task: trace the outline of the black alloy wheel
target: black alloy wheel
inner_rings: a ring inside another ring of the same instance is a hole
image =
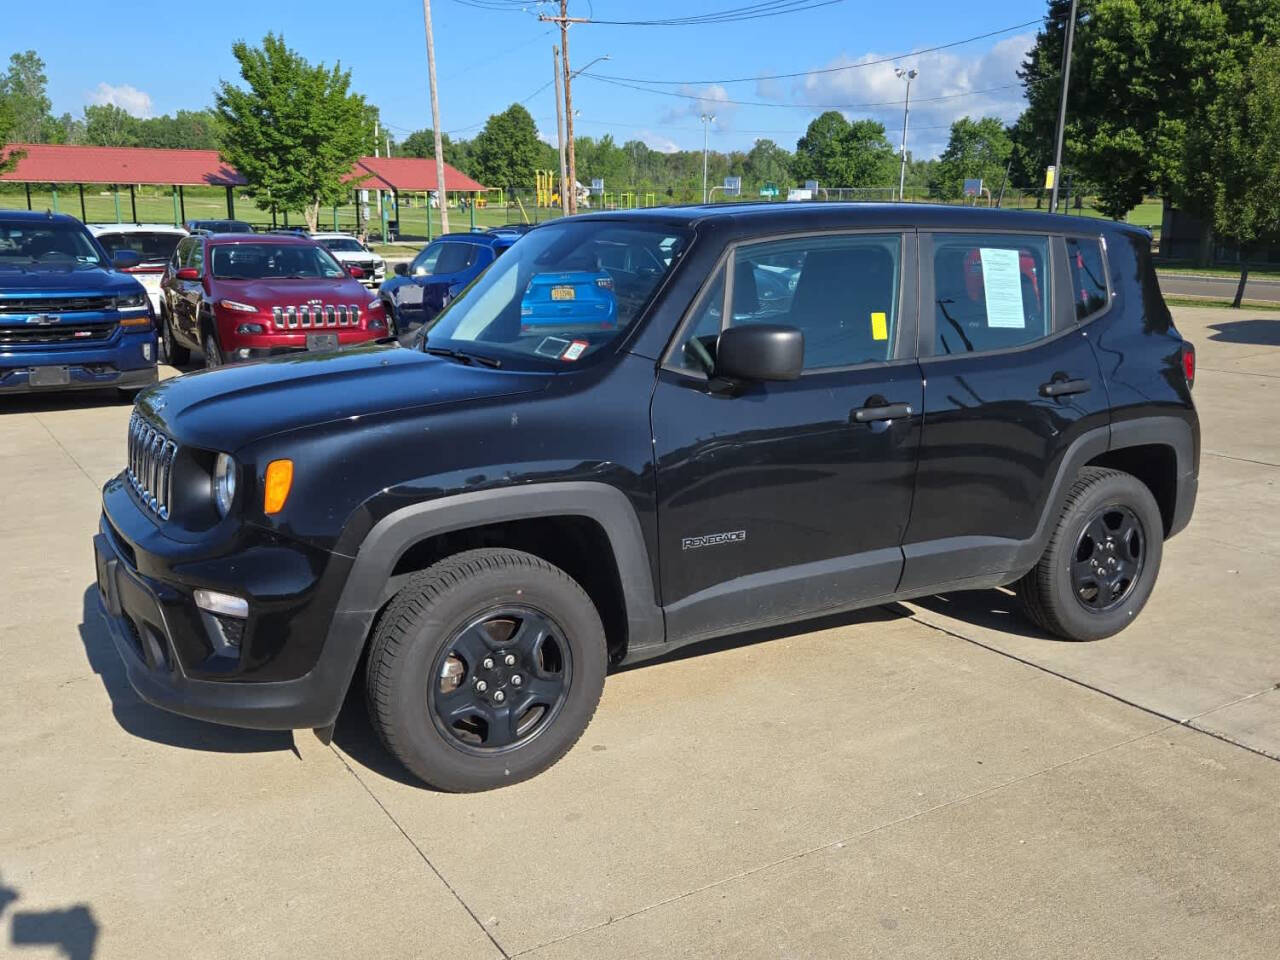
[[[1110,504],[1096,511],[1079,535],[1071,567],[1072,586],[1076,599],[1090,612],[1101,612],[1113,609],[1125,601],[1140,577],[1144,566],[1146,538],[1141,521],[1129,507],[1119,504]]]
[[[206,334],[204,341],[204,361],[206,369],[214,369],[223,366],[223,358],[215,336],[212,332]]]
[[[519,748],[542,733],[558,716],[572,682],[572,653],[558,624],[546,613],[525,606],[498,607],[468,624],[444,645],[429,679],[428,704],[437,727],[455,747],[466,752],[495,753]]]

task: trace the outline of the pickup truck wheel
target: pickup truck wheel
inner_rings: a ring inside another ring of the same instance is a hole
[[[368,656],[366,690],[371,719],[387,749],[429,786],[452,792],[481,791],[527,779],[552,766],[577,742],[593,715],[601,694],[607,665],[606,642],[599,615],[585,591],[563,571],[530,554],[507,549],[479,549],[456,554],[419,573],[397,594],[377,626]]]
[[[1130,474],[1104,468],[1085,468],[1073,483],[1047,549],[1040,561],[1015,587],[1028,617],[1046,631],[1071,640],[1095,640],[1110,636],[1125,628],[1140,613],[1153,588],[1161,564],[1164,529],[1160,510],[1147,486]]]

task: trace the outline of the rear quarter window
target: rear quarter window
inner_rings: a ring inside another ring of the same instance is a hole
[[[1101,238],[1067,238],[1066,243],[1072,286],[1072,293],[1076,320],[1085,321],[1105,309],[1109,303],[1108,280]]]

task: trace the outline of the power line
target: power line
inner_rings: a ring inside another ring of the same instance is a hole
[[[732,22],[740,22],[811,10],[842,3],[846,0],[768,0],[746,6],[681,17],[629,20],[589,19],[590,23],[601,25],[632,26],[682,26]]]
[[[614,75],[588,74],[598,79],[607,79],[641,84],[664,85],[686,85],[739,83],[796,78],[835,73],[894,62],[907,58],[952,48],[1018,30],[1041,23],[1041,18],[1002,28],[959,40],[873,60],[834,67],[789,73],[717,79],[677,80],[625,77]]]
[[[750,101],[713,97],[676,91],[658,90],[612,79],[589,72],[582,76],[620,87],[624,87],[646,93],[696,101],[713,105],[726,104],[744,106],[756,106],[791,109],[866,109],[900,105],[901,100],[855,103],[826,104],[812,103],[788,103],[754,100]],[[1022,86],[1020,81],[986,89],[926,98],[917,98],[917,102],[937,102],[987,94]]]

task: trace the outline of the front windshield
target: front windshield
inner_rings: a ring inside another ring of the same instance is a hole
[[[103,265],[100,253],[88,234],[82,227],[64,222],[48,221],[0,220],[0,267],[11,267],[25,269],[40,269],[97,268]]]
[[[345,271],[328,252],[319,246],[297,243],[254,243],[215,244],[211,249],[211,267],[214,278],[236,280],[326,278],[338,278],[346,276]]]
[[[335,252],[363,253],[366,250],[361,245],[357,239],[341,237],[339,238],[326,238],[319,241],[328,249]]]
[[[635,322],[686,246],[688,235],[668,226],[589,220],[539,227],[515,244],[452,303],[426,332],[428,349],[439,348],[500,359],[513,357],[572,363],[613,343]]]

